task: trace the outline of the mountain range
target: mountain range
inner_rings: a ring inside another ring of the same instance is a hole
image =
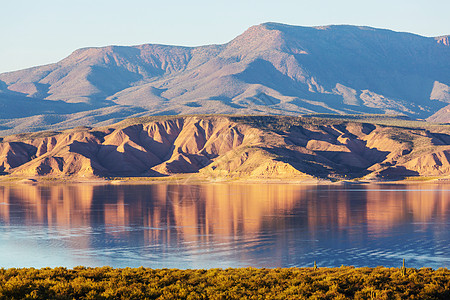
[[[315,27],[303,27],[272,23],[265,23],[250,28],[227,44],[190,47],[147,44],[136,46],[115,46],[79,49],[57,63],[0,74],[0,135],[31,131],[58,129],[79,126],[103,126],[131,117],[151,115],[205,114],[248,114],[301,115],[315,113],[354,114],[399,114],[414,119],[427,119],[434,122],[450,122],[450,49],[449,36],[427,37],[382,29],[344,25]]]

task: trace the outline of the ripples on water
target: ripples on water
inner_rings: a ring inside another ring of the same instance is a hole
[[[314,260],[321,266],[353,265],[358,266],[400,266],[404,257],[409,267],[450,267],[450,192],[447,186],[432,185],[354,186],[238,185],[139,185],[107,186],[73,185],[31,186],[0,186],[0,267],[89,266],[137,267],[172,268],[245,267],[271,267],[312,266]]]

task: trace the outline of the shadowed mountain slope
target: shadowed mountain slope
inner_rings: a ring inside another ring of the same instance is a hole
[[[67,126],[63,121],[72,120],[71,125],[98,125],[98,120],[80,116],[75,121],[71,114],[94,111],[94,115],[107,116],[112,106],[124,111],[122,118],[129,116],[211,113],[252,114],[280,114],[295,115],[309,113],[379,113],[402,114],[414,118],[428,118],[450,103],[450,48],[447,36],[433,38],[366,27],[346,26],[301,27],[272,23],[265,23],[250,28],[227,44],[196,47],[166,46],[162,45],[118,46],[79,49],[58,63],[8,73],[0,74],[0,104],[4,109],[0,116],[0,134],[17,133],[16,124],[29,122],[31,117],[37,125],[29,130]],[[19,110],[25,100],[31,109],[23,111]],[[56,114],[64,120],[48,117]],[[51,101],[56,101],[54,106],[50,106]]]
[[[125,120],[114,125],[92,129],[84,127],[58,132],[45,132],[7,136],[0,143],[0,172],[17,176],[39,176],[43,175],[84,177],[101,176],[163,176],[182,173],[197,173],[208,178],[273,178],[302,179],[315,177],[328,178],[387,178],[396,179],[411,176],[450,176],[450,126],[427,125],[410,127],[390,126],[363,122],[332,119],[259,116],[190,116],[150,117]]]

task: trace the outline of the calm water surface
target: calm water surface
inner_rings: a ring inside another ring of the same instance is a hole
[[[90,266],[182,268],[241,267],[247,266],[269,267],[312,266],[314,260],[321,266],[353,265],[358,266],[400,266],[404,257],[409,267],[450,267],[450,187],[445,185],[381,185],[355,186],[235,185],[131,185],[116,186],[66,185],[36,186],[0,186],[0,267]]]

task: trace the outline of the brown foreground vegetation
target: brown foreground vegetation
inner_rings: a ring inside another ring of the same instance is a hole
[[[341,266],[341,268],[297,268],[257,269],[253,268],[194,270],[132,268],[116,269],[109,267],[95,268],[77,267],[73,269],[59,268],[51,268],[35,269],[31,268],[17,269],[0,269],[0,299],[450,299],[450,270],[442,268],[435,270],[428,268],[417,269],[409,268],[358,268]]]

